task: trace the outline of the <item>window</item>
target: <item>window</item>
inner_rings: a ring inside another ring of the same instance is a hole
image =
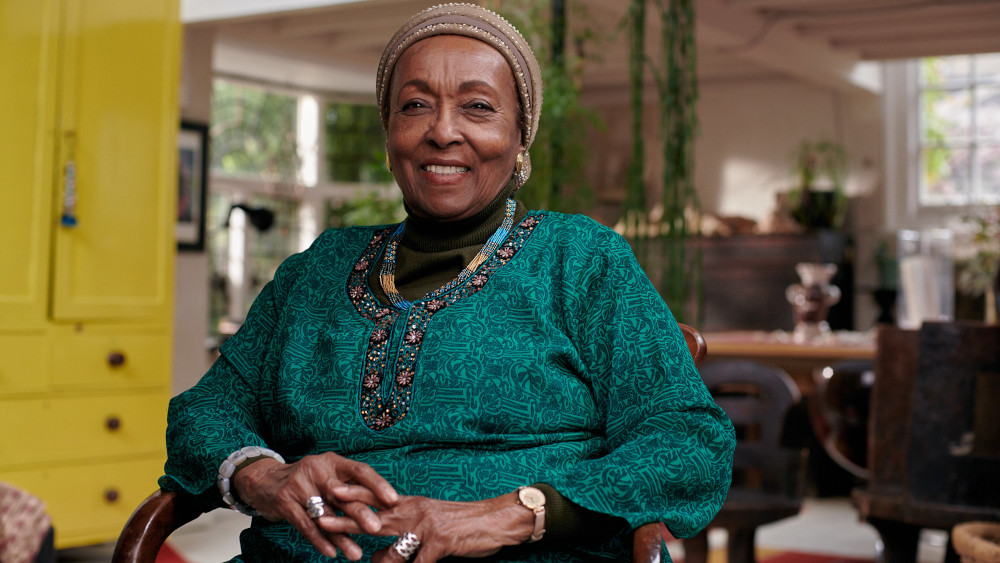
[[[385,147],[386,139],[377,106],[340,103],[331,103],[326,106],[324,123],[325,127],[325,156],[328,179],[334,182],[390,182],[392,178],[386,167],[385,160],[386,156]]]
[[[295,97],[284,95],[248,85],[215,79],[213,86],[211,137],[211,160],[213,172],[260,179],[272,183],[297,184],[300,177],[300,159],[298,154],[296,137],[297,101]]]
[[[277,266],[288,256],[306,248],[325,226],[393,223],[402,219],[402,201],[385,166],[385,137],[377,108],[370,104],[328,99],[316,93],[281,91],[250,83],[219,79],[213,82],[211,137],[212,180],[207,221],[207,247],[209,252],[211,313],[209,332],[212,336],[227,335],[241,323],[255,297],[272,277]],[[272,220],[265,229],[251,217],[263,210]]]
[[[920,206],[949,206],[1000,202],[1000,54],[923,58],[919,64],[919,156],[918,197]]]

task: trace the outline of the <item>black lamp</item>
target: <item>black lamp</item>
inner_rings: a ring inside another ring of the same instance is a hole
[[[234,209],[240,209],[245,213],[251,224],[261,232],[265,232],[273,225],[274,219],[274,212],[268,209],[260,207],[251,207],[244,204],[241,203],[232,205],[226,217],[223,227],[228,228],[230,215]]]

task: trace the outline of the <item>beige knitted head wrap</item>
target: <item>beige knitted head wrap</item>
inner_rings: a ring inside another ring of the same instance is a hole
[[[504,56],[512,69],[519,95],[523,119],[521,124],[523,145],[525,149],[521,171],[517,179],[518,187],[529,177],[531,168],[528,150],[537,132],[542,103],[542,87],[540,67],[529,46],[517,29],[496,13],[476,5],[460,3],[450,3],[435,6],[419,12],[402,25],[385,47],[378,68],[376,80],[376,94],[384,128],[388,126],[390,81],[397,61],[404,51],[419,40],[436,35],[461,35],[480,40],[492,46]]]

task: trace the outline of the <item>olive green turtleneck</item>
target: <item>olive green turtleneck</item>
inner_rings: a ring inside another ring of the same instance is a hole
[[[451,281],[475,257],[486,242],[502,224],[506,210],[506,200],[513,195],[515,187],[513,181],[483,209],[471,217],[457,221],[441,222],[413,215],[407,205],[408,214],[405,223],[405,229],[396,254],[395,279],[396,288],[405,299],[413,301]],[[379,279],[382,262],[381,256],[369,279],[369,284],[377,298],[385,305],[391,304],[384,292]],[[518,203],[514,219],[516,225],[528,212],[522,204]]]
[[[396,253],[395,284],[400,294],[408,301],[416,300],[454,279],[475,256],[503,222],[506,211],[506,200],[517,191],[512,181],[501,193],[483,209],[471,217],[453,222],[439,222],[413,215],[408,206],[404,232]],[[617,529],[617,523],[609,522],[618,518],[590,511],[568,500],[548,484],[536,483],[546,496],[546,538],[550,541],[566,541],[582,534],[592,534]],[[383,257],[380,257],[369,278],[369,284],[375,296],[385,305],[391,305],[378,279]],[[518,201],[513,224],[519,223],[527,214],[525,207]]]

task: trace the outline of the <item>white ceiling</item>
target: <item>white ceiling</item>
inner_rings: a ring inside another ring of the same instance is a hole
[[[696,0],[698,70],[701,81],[767,76],[786,75],[842,89],[879,92],[878,70],[868,61],[981,52],[1000,52],[1000,0]],[[223,73],[335,91],[370,94],[380,49],[405,18],[434,2],[426,0],[184,0],[181,13],[189,26],[215,26],[217,39],[216,68]],[[585,83],[589,89],[625,89],[627,83],[626,42],[618,28],[628,5],[628,0],[568,0],[572,27],[584,25],[574,6],[583,6],[589,23],[605,39],[583,46],[601,59],[586,66]],[[655,50],[659,33],[650,27],[649,50]],[[651,10],[650,21],[658,16]]]

